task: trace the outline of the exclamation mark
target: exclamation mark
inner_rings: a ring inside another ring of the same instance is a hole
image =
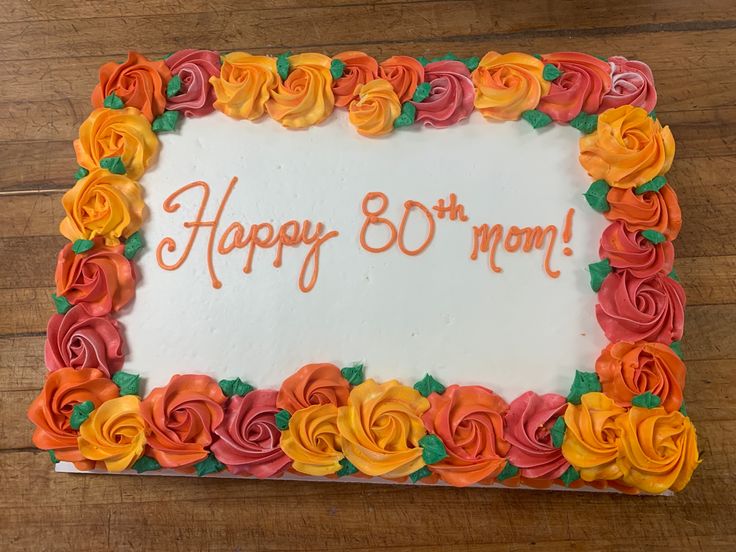
[[[574,208],[570,208],[567,213],[564,224],[563,229],[562,237],[563,243],[569,243],[572,237],[572,230],[573,216],[575,211]],[[573,250],[569,247],[565,247],[563,250],[563,254],[567,256],[571,256],[573,254]]]

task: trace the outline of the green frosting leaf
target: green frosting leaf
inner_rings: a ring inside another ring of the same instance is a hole
[[[597,129],[598,115],[596,114],[588,114],[584,112],[580,112],[576,117],[571,120],[569,124],[574,128],[585,134],[589,134],[593,132]]]
[[[283,409],[275,414],[275,422],[278,429],[282,431],[288,429],[289,423],[290,417],[291,419],[291,414],[287,410]]]
[[[649,116],[649,117],[656,121],[657,119],[657,115],[655,110],[653,110],[648,114]]]
[[[144,472],[151,471],[160,470],[162,467],[156,459],[152,457],[148,456],[143,456],[135,462],[131,467],[139,474]]]
[[[79,254],[87,251],[91,249],[94,245],[94,240],[79,239],[74,242],[72,246],[72,250],[75,254]]]
[[[607,200],[607,195],[610,189],[610,187],[606,181],[602,179],[600,179],[593,182],[585,193],[584,196],[591,207],[598,212],[604,213],[610,210],[610,206]]]
[[[679,407],[679,411],[683,416],[687,417],[688,416],[685,402],[683,401],[680,408]]]
[[[593,57],[595,57],[605,62],[608,62],[608,59],[606,57],[597,55]]]
[[[288,52],[283,53],[278,56],[276,61],[277,71],[282,80],[286,80],[287,79],[290,67],[289,60],[288,58],[291,56],[291,51],[286,51]]]
[[[358,468],[353,465],[346,457],[340,460],[341,469],[336,472],[336,475],[339,477],[349,476],[354,474],[358,472]]]
[[[510,478],[514,477],[518,475],[519,471],[518,467],[514,466],[508,459],[503,469],[495,478],[499,481],[503,481]]]
[[[660,175],[633,190],[636,195],[641,195],[645,193],[650,191],[655,192],[659,191],[667,182],[665,177]]]
[[[76,172],[75,172],[74,177],[75,181],[85,177],[89,174],[89,170],[80,166]]]
[[[88,400],[74,405],[70,419],[70,427],[76,431],[89,416],[95,407],[94,403]]]
[[[431,87],[430,83],[425,82],[418,85],[413,95],[412,100],[413,101],[418,103],[421,102],[429,96]]]
[[[330,68],[330,72],[333,79],[339,79],[343,74],[346,64],[342,60],[338,59],[332,59]]]
[[[631,402],[633,406],[649,409],[659,407],[661,403],[661,400],[659,396],[653,394],[649,391],[634,397]]]
[[[530,55],[534,56],[533,57],[541,61],[542,59],[542,55],[537,53],[535,53]]]
[[[593,291],[598,292],[600,289],[604,280],[611,272],[610,261],[606,258],[598,262],[589,264],[588,266],[590,274],[590,284]]]
[[[140,249],[143,247],[144,243],[142,236],[139,231],[137,231],[129,236],[125,241],[124,250],[124,255],[127,259],[132,260]]]
[[[103,103],[103,107],[111,109],[120,109],[124,107],[124,101],[116,95],[114,91],[104,98]]]
[[[354,386],[361,384],[364,380],[364,365],[361,363],[356,363],[351,366],[347,367],[341,369],[341,373],[344,378],[348,381],[348,383]]]
[[[673,341],[670,346],[673,351],[677,354],[678,357],[683,358],[683,354],[680,341]]]
[[[56,456],[54,450],[48,450],[49,455],[50,459],[53,464],[56,464],[60,462],[58,458]]]
[[[401,113],[394,122],[394,128],[399,128],[403,127],[410,126],[414,123],[416,114],[416,107],[410,102],[405,102],[402,106]]]
[[[572,483],[580,478],[580,474],[573,466],[569,466],[567,470],[562,474],[560,478],[565,486],[569,486]]]
[[[471,57],[460,60],[461,61],[465,64],[469,71],[474,71],[478,67],[480,62],[480,58],[476,56],[472,56],[474,57]]]
[[[225,465],[220,462],[211,451],[207,457],[207,458],[198,463],[194,465],[197,475],[201,477],[211,473],[215,473],[221,471],[225,469]]]
[[[174,130],[179,119],[179,111],[167,110],[162,114],[155,118],[151,126],[152,130],[157,133],[170,131]]]
[[[432,62],[445,61],[449,60],[454,61],[458,61],[459,59],[456,55],[451,52],[447,52],[446,54],[440,57],[434,58],[430,61]]]
[[[678,275],[674,269],[668,274],[668,277],[678,282],[680,282],[680,279]]]
[[[243,396],[254,390],[254,386],[242,381],[238,376],[237,378],[228,380],[223,379],[218,382],[220,388],[227,397],[238,396]]]
[[[584,372],[577,370],[576,371],[575,377],[569,393],[567,397],[568,402],[575,404],[580,404],[582,395],[592,392],[601,392],[602,388],[598,375],[594,372]]]
[[[130,395],[139,395],[140,376],[137,374],[133,374],[121,371],[118,371],[111,377],[112,381],[119,387],[121,396]]]
[[[666,241],[666,237],[660,232],[653,230],[649,229],[641,232],[644,237],[655,245]]]
[[[541,128],[550,124],[552,120],[548,115],[538,110],[527,110],[522,113],[521,117],[531,125],[535,129]]]
[[[562,71],[553,64],[545,64],[543,70],[543,78],[548,81],[552,81],[556,79],[562,75]]]
[[[101,168],[106,169],[111,173],[121,175],[125,174],[126,170],[121,158],[122,157],[117,156],[115,157],[110,157],[102,159],[100,163]]]
[[[429,61],[426,57],[422,56],[419,56],[416,58],[422,66],[426,66],[429,62]]]
[[[58,295],[52,292],[52,299],[55,305],[56,310],[58,314],[65,314],[72,306],[70,302],[62,295]]]
[[[427,434],[419,440],[419,444],[422,448],[422,457],[425,463],[429,465],[434,464],[443,460],[448,456],[444,445],[440,438],[432,434]]]
[[[431,475],[431,471],[425,466],[410,474],[409,477],[413,484],[417,482],[417,481],[430,475]]]
[[[170,98],[176,95],[181,91],[181,87],[182,83],[180,75],[174,75],[169,81],[167,85],[166,92],[167,97]]]
[[[561,414],[557,419],[550,431],[553,446],[557,448],[561,447],[563,443],[566,430],[566,424],[563,416]]]
[[[419,392],[422,396],[427,397],[433,392],[435,392],[441,395],[445,390],[445,386],[439,382],[430,375],[426,374],[422,379],[414,384],[413,388]]]

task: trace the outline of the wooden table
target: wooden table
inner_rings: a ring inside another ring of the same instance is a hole
[[[0,10],[0,550],[208,549],[328,550],[365,549],[483,550],[488,548],[557,550],[577,548],[735,549],[736,541],[734,486],[736,479],[736,215],[736,3],[723,0],[672,0],[660,2],[519,2],[510,4],[458,1],[273,0],[247,3],[236,9],[229,0],[1,1]],[[345,484],[317,484],[54,474],[47,453],[34,450],[25,411],[42,384],[44,330],[50,314],[54,259],[64,240],[58,233],[61,194],[71,186],[75,165],[71,143],[89,110],[98,67],[109,59],[122,60],[130,47],[156,58],[184,46],[278,54],[288,49],[331,53],[359,48],[381,59],[397,53],[434,56],[450,51],[462,56],[484,54],[487,50],[541,52],[572,49],[603,55],[620,54],[647,61],[654,70],[659,95],[658,116],[671,127],[678,143],[676,161],[670,175],[680,199],[686,222],[677,244],[677,268],[688,294],[687,324],[683,347],[689,370],[686,399],[698,432],[703,461],[687,490],[672,498],[648,498],[580,493],[554,493]]]

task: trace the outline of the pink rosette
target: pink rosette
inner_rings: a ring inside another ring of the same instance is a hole
[[[599,303],[596,307],[596,317],[607,338],[612,342],[625,341],[631,342],[652,341],[669,344],[682,338],[684,324],[685,294],[680,284],[663,273],[659,272],[646,278],[637,278],[626,269],[612,274],[605,278],[598,293]]]
[[[543,63],[554,65],[563,73],[552,82],[548,94],[542,97],[538,105],[537,109],[549,115],[553,120],[561,122],[569,122],[582,112],[589,113],[598,113],[603,96],[611,89],[611,71],[609,65],[603,61],[587,54],[571,52],[560,52],[541,56]]]
[[[209,50],[186,49],[175,52],[164,61],[174,76],[178,75],[181,80],[181,89],[177,94],[167,99],[166,109],[181,111],[188,117],[196,117],[208,114],[214,110],[215,92],[208,80],[214,76],[219,76],[221,64],[219,54]]]
[[[557,479],[569,468],[569,463],[564,457],[561,449],[553,445],[550,431],[558,418],[564,414],[567,404],[565,397],[555,394],[538,395],[532,391],[528,391],[514,400],[505,416],[505,437],[511,446],[507,454],[508,460],[519,469],[521,476],[532,479]]]
[[[657,96],[652,72],[648,65],[640,61],[629,60],[621,56],[613,56],[608,59],[612,74],[612,82],[611,89],[603,97],[598,112],[601,113],[606,110],[626,105],[644,108],[647,112],[651,112],[656,106]]]
[[[218,438],[210,448],[231,473],[250,475],[260,478],[272,477],[282,472],[290,465],[291,461],[280,448],[281,433],[275,423],[275,415],[279,410],[276,404],[277,390],[253,390],[244,396],[234,396],[229,399],[223,422],[214,430]]]
[[[416,122],[422,122],[426,126],[432,126],[438,128],[444,128],[452,125],[468,117],[474,108],[474,89],[468,68],[461,61],[447,60],[428,63],[425,67],[425,79],[430,85],[430,94],[423,102],[411,102],[416,108]]]
[[[628,230],[625,224],[621,221],[616,221],[608,226],[603,233],[600,241],[599,252],[600,257],[608,259],[612,268],[619,270],[627,270],[634,276],[638,278],[646,278],[660,272],[668,274],[672,271],[674,259],[674,247],[671,241],[666,241],[656,244],[648,240],[639,232]]]
[[[85,368],[97,368],[108,377],[122,368],[124,358],[123,353],[123,341],[118,322],[108,315],[92,316],[84,303],[73,307],[65,315],[54,314],[48,322],[45,346],[45,363],[49,373],[68,366],[76,369]]]

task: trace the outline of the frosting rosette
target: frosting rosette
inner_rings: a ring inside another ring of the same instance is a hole
[[[289,420],[289,428],[282,433],[280,445],[285,454],[293,461],[292,468],[302,473],[317,476],[322,476],[335,473],[342,468],[340,462],[344,457],[342,450],[342,442],[337,425],[337,407],[333,404],[313,405],[295,412]]]
[[[339,408],[337,422],[342,441],[343,452],[346,458],[364,474],[389,478],[405,477],[423,467],[422,449],[418,441],[427,434],[420,417],[429,409],[429,401],[412,388],[402,385],[395,380],[380,384],[372,379],[368,379],[351,390],[347,405]]]
[[[384,135],[393,131],[393,124],[401,113],[401,105],[399,99],[390,83],[382,79],[376,79],[358,88],[358,99],[351,102],[349,108],[349,120],[356,129],[358,133],[364,136],[375,137]]]
[[[558,418],[564,414],[567,404],[565,397],[555,394],[539,395],[529,390],[511,402],[505,417],[505,431],[504,436],[510,445],[506,458],[518,468],[521,476],[532,479],[557,479],[569,468],[569,463],[564,457],[561,450],[552,444],[551,430]]]
[[[191,466],[207,458],[208,448],[212,443],[214,429],[224,420],[223,405],[226,399],[217,383],[208,376],[202,375],[174,375],[166,386],[156,388],[141,402],[140,411],[149,429],[147,441],[151,456],[157,460],[163,468],[183,468]]]
[[[430,408],[422,417],[428,432],[437,435],[446,447],[447,457],[443,460],[430,466],[430,470],[438,475],[447,483],[459,487],[471,485],[498,474],[506,463],[505,457],[509,447],[503,436],[503,416],[509,407],[504,400],[488,389],[478,386],[465,386],[451,385],[441,394],[433,393],[428,397]]]
[[[272,477],[284,471],[290,465],[290,459],[285,455],[280,446],[281,433],[275,424],[275,415],[279,410],[276,405],[277,390],[253,390],[243,396],[234,396],[229,399],[225,412],[224,420],[214,429],[217,437],[211,448],[216,457],[234,474],[252,475],[258,478]]]
[[[578,472],[584,481],[611,480],[620,479],[622,473],[617,463],[618,457],[618,442],[621,431],[616,424],[616,419],[627,412],[603,393],[594,392],[582,395],[580,405],[569,404],[564,415],[566,429],[562,447],[562,454]]]
[[[87,419],[80,425],[78,442],[79,450],[84,457],[90,460],[103,462],[109,472],[120,472],[130,467],[143,455],[146,444],[146,424],[140,413],[140,399],[132,394],[105,401],[100,407],[93,410]]]
[[[421,102],[411,101],[416,108],[416,121],[432,127],[443,128],[450,126],[468,117],[473,112],[473,101],[474,91],[468,68],[463,62],[452,60],[444,60],[428,63],[425,67],[425,79],[430,85],[429,96]]]
[[[645,278],[660,272],[668,274],[673,270],[674,254],[674,247],[671,241],[660,242],[656,244],[646,238],[639,232],[629,230],[623,221],[615,221],[605,229],[600,240],[599,253],[602,258],[608,259],[611,267],[620,270],[628,270],[634,277]]]
[[[187,117],[196,117],[208,114],[214,110],[215,92],[210,82],[211,78],[220,75],[220,58],[217,52],[209,50],[185,49],[176,52],[166,58],[165,63],[173,76],[179,76],[181,83],[181,87],[178,93],[167,99],[166,109],[180,111]]]
[[[58,254],[55,278],[57,295],[65,297],[72,305],[84,303],[90,315],[99,316],[118,311],[132,300],[135,294],[135,272],[132,264],[124,255],[124,245],[107,246],[101,238],[95,238],[93,247],[89,250],[81,253],[75,253],[72,248],[73,244],[69,242]]]
[[[548,93],[540,99],[537,109],[549,115],[554,121],[569,122],[582,112],[591,114],[599,111],[602,99],[611,88],[611,74],[609,65],[605,62],[588,54],[572,52],[559,52],[542,55],[542,63],[554,65],[562,74],[552,81]]]
[[[650,493],[660,493],[669,489],[680,491],[686,486],[700,461],[697,446],[696,431],[689,418],[676,411],[669,413],[661,407],[651,409],[632,407],[626,415],[616,418],[621,432],[619,443],[620,456],[619,465],[623,474],[622,483],[629,485]]]
[[[95,408],[119,395],[119,388],[99,370],[91,368],[84,368],[76,370],[72,368],[64,368],[48,373],[42,391],[34,400],[28,410],[28,418],[36,426],[31,440],[37,448],[54,451],[56,459],[73,462],[78,469],[92,469],[96,466],[94,462],[84,458],[78,447],[78,430],[72,429],[70,421],[75,405],[91,401]]]
[[[332,89],[336,107],[345,107],[358,97],[358,88],[373,80],[378,78],[378,63],[374,58],[360,51],[349,51],[336,54],[333,58],[340,61],[345,64],[341,78],[333,80]]]
[[[609,91],[603,96],[600,106],[600,111],[620,107],[624,105],[630,105],[643,108],[649,113],[656,107],[657,97],[652,71],[646,63],[634,60],[629,60],[622,56],[612,56],[607,59],[610,65],[612,85]]]
[[[265,112],[266,104],[279,79],[275,59],[270,57],[254,55],[242,52],[232,52],[222,57],[222,64],[219,75],[210,77],[210,82],[213,88],[216,98],[213,104],[214,108],[233,118],[253,120],[260,118]]]
[[[171,72],[164,61],[151,61],[141,54],[130,51],[126,61],[120,64],[109,62],[102,65],[99,71],[99,81],[92,94],[92,105],[96,108],[101,108],[106,96],[115,93],[123,102],[125,106],[138,109],[149,122],[162,113],[166,106],[166,86],[171,77]]]
[[[663,175],[670,169],[675,153],[675,143],[669,127],[662,127],[658,120],[654,120],[644,109],[627,105],[607,110],[600,114],[598,118],[597,129],[592,133],[581,137],[579,161],[593,179],[602,179],[615,188],[633,188],[644,184],[659,175]]]
[[[283,381],[277,396],[276,405],[278,409],[284,409],[293,414],[297,411],[315,405],[331,404],[337,407],[346,405],[350,390],[348,382],[342,375],[338,367],[328,363],[317,363],[304,366]]]
[[[60,224],[60,233],[72,242],[81,239],[92,239],[98,236],[103,237],[107,245],[117,245],[121,237],[126,238],[142,226],[144,206],[141,189],[138,183],[123,175],[114,174],[105,169],[94,169],[86,176],[78,180],[73,187],[64,194],[61,202],[67,215]]]
[[[379,77],[387,81],[391,84],[401,103],[411,100],[415,92],[418,85],[425,81],[424,68],[420,62],[413,57],[405,56],[392,56],[379,64]]]
[[[630,407],[632,399],[637,396],[648,392],[660,398],[662,407],[669,412],[680,409],[683,401],[683,392],[686,376],[686,367],[678,355],[667,345],[654,342],[644,342],[634,343],[624,341],[610,344],[602,351],[596,362],[595,370],[600,380],[603,392],[621,406]]]
[[[121,369],[123,364],[123,338],[117,321],[108,315],[98,316],[91,316],[85,304],[77,304],[63,315],[54,314],[50,319],[47,326],[47,335],[45,343],[45,362],[47,370],[51,372],[67,367],[76,368],[97,368],[107,377]]]
[[[80,127],[78,139],[73,142],[78,164],[91,172],[99,166],[102,159],[120,157],[128,177],[138,181],[159,150],[159,142],[149,123],[138,110],[133,108],[115,109],[100,108],[93,111]]]
[[[288,58],[290,70],[288,77],[283,81],[279,80],[277,88],[271,92],[271,97],[265,107],[272,118],[288,128],[305,128],[323,121],[331,114],[334,108],[335,100],[332,88],[331,59],[323,54],[312,53],[295,54]]]
[[[513,53],[501,54],[492,50],[481,59],[479,65],[472,75],[472,80],[475,87],[474,105],[486,118],[503,121],[519,119],[524,111],[535,109],[539,103],[541,97],[548,93],[550,85],[543,77],[544,63],[532,56],[521,53]]]
[[[606,218],[610,220],[621,220],[629,231],[654,230],[660,232],[670,241],[675,239],[679,233],[682,223],[682,217],[676,193],[668,184],[656,191],[647,191],[640,195],[635,194],[633,189],[610,188],[607,198],[610,208],[605,214]]]
[[[607,338],[612,342],[623,341],[635,342],[640,341],[655,341],[667,344],[680,340],[683,334],[685,301],[685,294],[680,284],[662,273],[645,278],[638,278],[624,270],[607,275],[598,293],[599,303],[596,307],[596,317]]]

